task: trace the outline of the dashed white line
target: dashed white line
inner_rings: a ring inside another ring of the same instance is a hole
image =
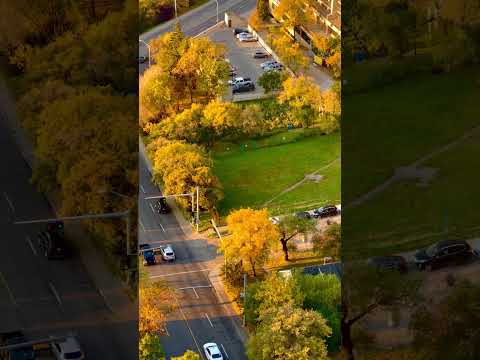
[[[54,283],[49,282],[48,284],[50,289],[54,295],[56,299],[60,306],[62,306],[62,302],[60,297],[56,289],[53,284]]]
[[[139,222],[143,231],[145,232],[145,228],[142,221],[140,219]]]
[[[197,292],[196,291],[195,287],[192,287],[192,289],[197,299],[199,299],[199,296]]]
[[[149,201],[149,205],[153,213],[154,212],[155,214],[155,211],[151,203]]]
[[[228,353],[226,351],[225,346],[224,348],[223,344],[220,344],[228,360],[229,358]]]
[[[1,281],[4,285],[12,302],[16,307],[17,305],[17,303],[13,294],[2,272],[0,272],[0,279]]]
[[[28,243],[34,255],[36,256],[38,255],[36,250],[31,240],[30,236],[28,236],[27,235],[26,240]]]
[[[164,327],[165,332],[167,336],[170,336],[170,332],[169,334],[166,324]]]
[[[144,187],[140,184],[141,191],[144,193],[146,193]]]
[[[207,313],[204,314],[209,323],[212,328],[214,327]]]
[[[159,222],[159,224],[163,232],[167,232],[166,231],[162,224]]]
[[[13,204],[8,196],[9,195],[5,192],[4,191],[4,196],[9,205],[10,208],[13,213],[15,212],[15,208],[14,208]]]

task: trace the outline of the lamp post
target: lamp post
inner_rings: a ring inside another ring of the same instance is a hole
[[[219,5],[218,0],[215,0],[216,4],[216,22],[218,25],[219,19]]]
[[[150,68],[151,64],[151,50],[150,45],[143,40],[139,39],[139,43],[141,43],[145,45],[147,47],[148,51],[148,65]]]

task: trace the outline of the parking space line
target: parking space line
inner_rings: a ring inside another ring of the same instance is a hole
[[[31,240],[30,236],[28,236],[27,235],[26,240],[28,243],[34,255],[36,256],[38,255],[36,250]]]
[[[146,193],[144,187],[143,188],[142,184],[140,184],[140,188],[143,193]]]
[[[199,299],[199,296],[194,287],[192,287],[192,289],[195,294],[197,299]]]
[[[155,211],[150,201],[149,204],[149,205],[153,213],[155,213]]]
[[[54,295],[59,305],[62,306],[62,302],[60,297],[56,289],[53,284],[54,283],[49,282],[48,284],[50,289]]]
[[[160,221],[159,224],[163,232],[167,232],[166,231],[164,227]]]
[[[207,319],[209,323],[212,328],[214,327],[207,313],[204,314]]]
[[[8,196],[9,195],[5,192],[4,191],[4,196],[9,205],[10,208],[13,213],[15,212],[15,208],[14,208],[13,204]]]
[[[228,360],[229,358],[228,353],[227,353],[225,348],[223,344],[220,344]]]
[[[17,303],[13,294],[2,272],[0,272],[0,279],[3,284],[5,287],[7,291],[12,303],[16,306],[17,306]]]

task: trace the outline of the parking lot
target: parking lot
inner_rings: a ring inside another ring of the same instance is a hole
[[[263,73],[260,64],[266,61],[272,60],[272,56],[262,59],[253,59],[254,51],[261,50],[265,51],[261,45],[257,42],[241,42],[234,37],[233,28],[229,28],[222,24],[219,26],[206,33],[206,36],[216,43],[223,44],[226,49],[226,56],[232,66],[236,67],[236,77],[249,77],[255,84],[255,90],[253,91],[239,94],[235,94],[235,98],[239,97],[244,98],[252,99],[260,97],[264,94],[263,88],[257,84],[257,80]]]

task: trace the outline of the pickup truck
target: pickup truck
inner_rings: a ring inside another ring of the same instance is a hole
[[[233,86],[247,83],[252,83],[251,78],[247,77],[243,78],[244,77],[237,77],[232,80],[229,80],[228,83]]]

